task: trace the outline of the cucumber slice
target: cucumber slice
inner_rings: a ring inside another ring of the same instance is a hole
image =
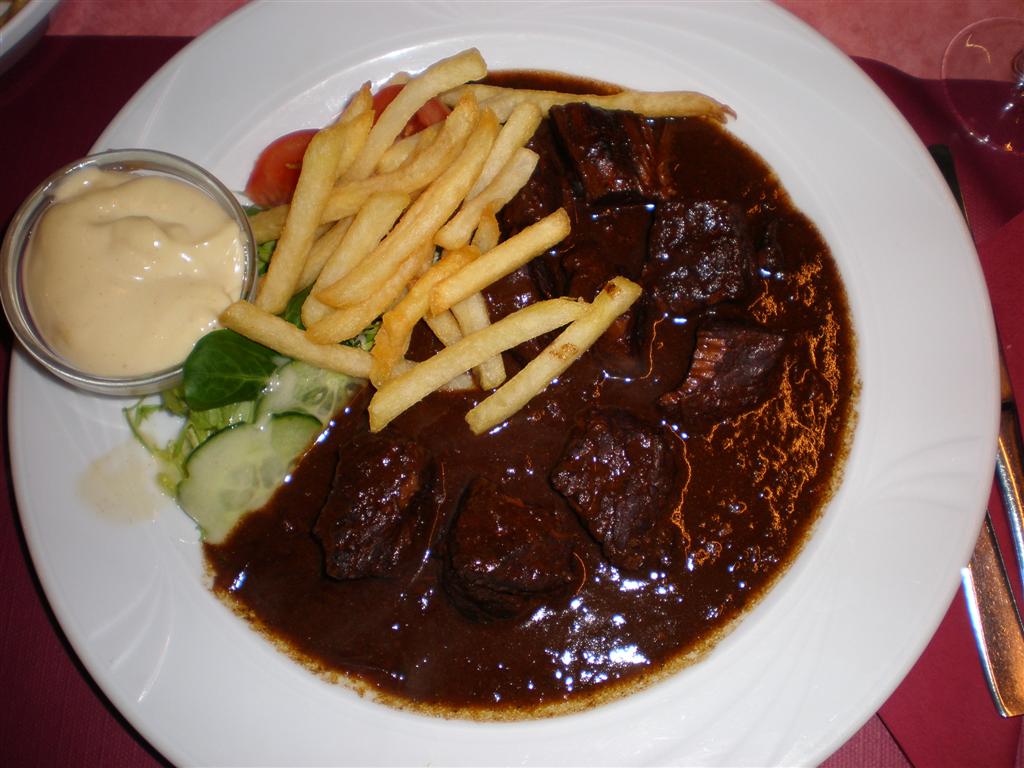
[[[239,424],[216,433],[195,449],[186,462],[187,477],[179,483],[177,493],[180,506],[201,528],[206,542],[221,543],[243,515],[264,505],[323,428],[319,420],[307,414],[285,414],[270,418],[261,424]]]
[[[271,414],[294,413],[304,413],[312,415],[325,425],[353,396],[362,385],[362,381],[343,374],[324,370],[299,361],[292,361],[277,370],[268,383],[257,405],[256,416],[257,422]]]

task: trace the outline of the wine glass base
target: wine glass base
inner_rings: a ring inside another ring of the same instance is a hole
[[[1003,17],[983,20],[964,28],[949,44],[942,61],[942,76],[948,101],[963,129],[976,141],[994,150],[1024,155],[1024,18]]]

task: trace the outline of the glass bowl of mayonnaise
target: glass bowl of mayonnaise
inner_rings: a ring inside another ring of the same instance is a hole
[[[198,338],[218,327],[218,315],[235,300],[251,298],[257,282],[256,246],[246,214],[232,192],[206,170],[178,156],[149,149],[122,149],[100,153],[70,164],[54,173],[29,196],[14,216],[0,249],[0,298],[9,323],[26,351],[43,367],[67,383],[95,393],[128,396],[148,394],[175,386],[181,379],[183,363]]]

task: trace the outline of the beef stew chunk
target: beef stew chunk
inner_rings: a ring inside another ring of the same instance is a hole
[[[666,202],[657,207],[650,234],[649,259],[643,275],[644,286],[662,310],[678,316],[725,301],[742,299],[748,291],[753,255],[753,249],[747,232],[743,213],[736,204],[715,200],[694,202]]]
[[[446,590],[460,610],[473,619],[501,619],[519,616],[561,593],[579,580],[568,521],[556,511],[527,505],[517,498],[507,495],[491,482],[482,479],[474,482],[461,503],[459,512],[449,536],[444,582]]]
[[[608,373],[620,376],[642,375],[647,364],[643,352],[643,344],[645,332],[643,309],[635,306],[615,319],[606,332],[595,342],[590,351]]]
[[[653,214],[644,206],[625,206],[595,211],[589,215],[586,228],[574,235],[566,246],[562,260],[568,282],[566,294],[592,301],[603,286],[614,277],[620,275],[632,280],[639,280],[647,258],[647,239]]]
[[[717,421],[749,410],[775,393],[775,374],[784,351],[785,336],[742,322],[714,320],[698,330],[696,346],[687,378],[679,389],[665,394],[659,400],[659,405],[677,415],[703,421]]]
[[[365,434],[358,437],[341,450],[331,491],[314,525],[313,531],[324,551],[324,565],[327,575],[338,580],[389,576],[410,548],[419,512],[417,501],[428,487],[430,478],[429,456],[420,445],[404,439]]]
[[[807,222],[797,222],[792,219],[774,218],[767,223],[756,254],[756,268],[762,278],[780,278],[784,275],[795,273],[804,264],[813,262],[817,256],[815,245],[807,243],[806,238],[801,236],[811,224]]]
[[[499,216],[502,238],[507,239],[533,223],[563,207],[570,211],[573,209],[576,194],[569,175],[566,171],[560,150],[550,127],[550,121],[544,120],[526,146],[538,154],[538,164],[532,178],[545,179],[543,184],[528,184],[510,201],[501,210]]]
[[[484,294],[491,317],[499,318],[542,300],[540,289],[528,265],[519,268],[484,289]]]
[[[654,144],[652,127],[647,119],[635,113],[603,110],[583,103],[571,103],[550,108],[549,114],[588,203],[605,204],[637,203],[653,199],[656,193],[656,175],[652,149]]]
[[[644,423],[625,411],[588,411],[550,476],[553,487],[565,497],[591,534],[601,545],[605,558],[615,566],[629,570],[650,567],[669,561],[679,544],[679,529],[673,519],[685,481],[683,467],[677,464],[676,454],[663,431]]]

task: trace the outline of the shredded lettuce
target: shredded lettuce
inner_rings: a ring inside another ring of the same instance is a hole
[[[266,273],[271,256],[276,246],[277,240],[273,240],[261,244],[257,246],[258,274],[262,275]]]
[[[359,334],[355,337],[341,343],[345,345],[358,348],[368,352],[372,349],[376,335],[381,325],[381,320],[378,318]]]
[[[175,495],[178,484],[187,476],[185,465],[192,451],[212,435],[236,424],[253,422],[255,418],[255,400],[244,401],[217,408],[195,411],[189,410],[179,387],[161,394],[159,402],[144,399],[124,409],[125,417],[134,437],[158,462],[157,482],[160,488],[171,495]],[[181,424],[175,436],[164,442],[150,432],[148,425],[152,417],[162,413],[181,418]]]

